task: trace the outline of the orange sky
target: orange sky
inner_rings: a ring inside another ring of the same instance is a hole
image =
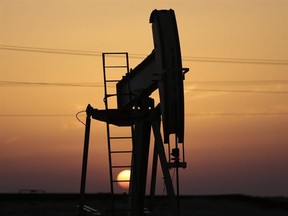
[[[130,55],[130,66],[134,67],[152,51],[153,43],[149,16],[153,9],[174,9],[176,14],[183,58],[183,66],[191,68],[185,80],[186,125],[185,143],[188,169],[181,171],[181,190],[186,194],[244,193],[254,195],[288,195],[288,174],[287,169],[288,137],[287,133],[288,113],[288,35],[287,16],[288,2],[284,0],[214,0],[144,1],[126,1],[50,0],[0,0],[0,169],[1,177],[0,192],[16,192],[20,189],[42,189],[48,192],[78,192],[80,185],[80,174],[84,128],[74,117],[75,113],[85,109],[88,102],[98,108],[103,108],[102,64],[100,54],[109,51],[127,51]],[[93,121],[92,126],[91,149],[88,182],[88,190],[94,192],[105,192],[109,191],[107,152],[105,124]],[[97,53],[93,56],[49,53],[27,51],[31,48],[86,51]],[[96,83],[99,87],[77,86],[58,86],[59,83],[77,84]],[[21,51],[6,50],[7,46],[28,47]],[[36,83],[50,83],[50,86]],[[163,191],[163,184],[159,190]]]

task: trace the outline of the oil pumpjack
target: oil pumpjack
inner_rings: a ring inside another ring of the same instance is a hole
[[[127,214],[131,216],[138,216],[145,215],[144,208],[144,202],[145,196],[151,131],[151,127],[155,139],[152,165],[151,172],[150,197],[154,198],[155,192],[158,157],[160,162],[164,181],[170,203],[171,211],[171,215],[179,215],[179,168],[186,168],[184,145],[184,99],[183,82],[185,74],[190,69],[182,67],[182,63],[178,33],[176,20],[174,10],[169,10],[155,10],[151,13],[150,20],[152,24],[152,28],[154,44],[154,50],[140,64],[133,69],[129,70],[128,63],[128,53],[102,53],[103,62],[105,97],[104,96],[105,110],[94,109],[89,103],[86,110],[86,120],[84,144],[81,182],[80,195],[79,215],[85,215],[85,209],[92,210],[88,206],[84,205],[85,199],[85,190],[90,129],[91,118],[101,121],[106,122],[107,129],[111,192],[113,196],[113,183],[117,180],[113,177],[111,157],[113,152],[110,148],[110,144],[109,125],[115,125],[121,127],[131,127],[132,139],[131,165],[129,167],[131,174],[129,182],[129,206]],[[116,95],[107,94],[106,87],[107,80],[105,74],[105,69],[109,67],[105,65],[105,56],[114,54],[124,54],[127,58],[127,73],[120,80],[116,82]],[[108,106],[107,99],[112,96],[117,96],[117,108],[111,110]],[[150,96],[157,88],[159,92],[160,103],[154,107],[154,100]],[[173,181],[169,169],[175,169],[176,177]],[[117,209],[114,209],[110,215],[116,215]],[[169,142],[172,134],[174,143]],[[94,215],[98,215],[95,209]]]

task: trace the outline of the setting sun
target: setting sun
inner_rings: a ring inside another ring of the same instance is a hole
[[[129,188],[130,172],[130,170],[124,170],[120,172],[117,176],[117,180],[119,181],[118,183],[120,187],[127,189]]]

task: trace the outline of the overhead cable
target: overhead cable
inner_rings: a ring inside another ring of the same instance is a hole
[[[221,58],[217,57],[201,57],[183,56],[182,60],[184,61],[195,62],[218,63],[223,63],[250,64],[283,65],[288,65],[288,60],[284,59],[285,60],[273,59],[260,59],[238,58],[230,58],[226,57]],[[14,46],[6,45],[0,45],[0,49],[3,50],[17,51],[34,52],[44,53],[57,54],[77,55],[86,56],[98,56],[98,57],[102,56],[102,52],[96,51],[79,50],[69,49],[55,49],[39,47]],[[143,54],[139,54],[131,53],[130,55],[129,53],[129,58],[138,58],[138,59],[147,57]]]

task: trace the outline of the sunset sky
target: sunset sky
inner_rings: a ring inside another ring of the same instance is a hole
[[[181,171],[181,194],[218,194],[239,193],[251,195],[288,195],[288,132],[288,0],[143,0],[139,1],[125,0],[0,0],[0,193],[10,192],[16,193],[21,189],[41,189],[49,192],[70,193],[79,193],[84,131],[84,126],[76,119],[75,114],[85,109],[89,102],[96,108],[103,109],[103,78],[101,52],[125,51],[129,53],[130,68],[135,68],[153,49],[153,40],[149,16],[154,9],[173,9],[176,15],[182,52],[183,66],[190,68],[185,80],[185,140],[187,169]],[[91,131],[91,146],[89,158],[88,192],[109,192],[106,132],[105,123],[93,121]],[[160,176],[158,192],[163,193],[163,183]],[[85,114],[80,114],[80,119],[85,120]]]

